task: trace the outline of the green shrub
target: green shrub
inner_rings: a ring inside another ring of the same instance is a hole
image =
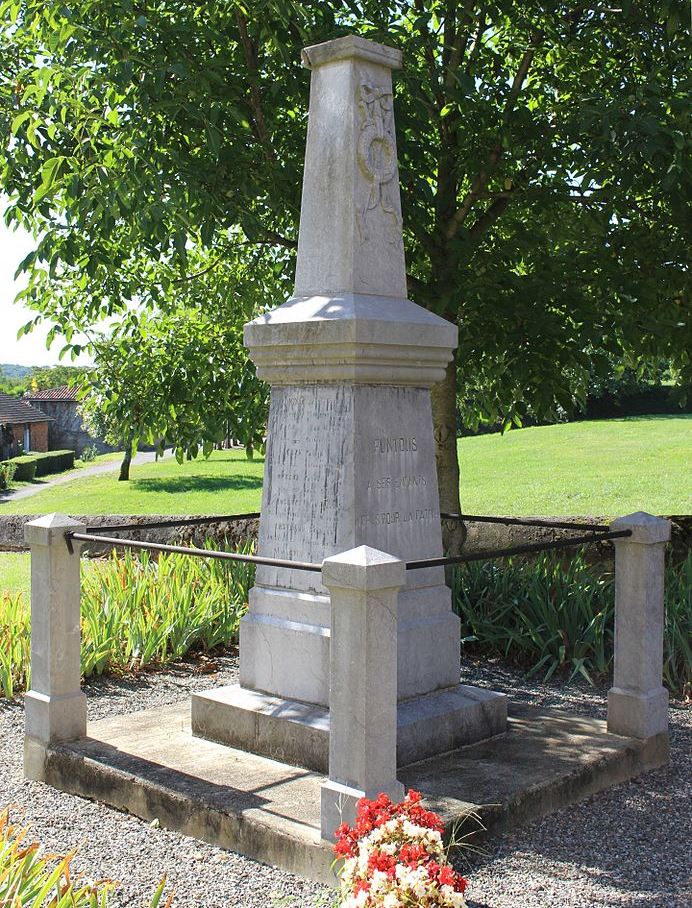
[[[545,681],[559,670],[569,672],[569,679],[580,673],[592,684],[594,675],[603,675],[612,669],[614,638],[614,582],[612,574],[601,565],[587,565],[580,553],[568,563],[556,556],[546,554],[532,560],[518,558],[465,564],[455,571],[453,591],[454,604],[462,623],[462,645],[478,652],[500,656],[527,669],[531,675],[542,671]],[[664,637],[664,680],[672,692],[682,693],[692,685],[692,609],[689,604],[692,579],[692,552],[682,564],[668,567],[666,571],[666,623]]]
[[[98,455],[98,449],[96,445],[88,445],[83,448],[81,453],[80,458],[84,463],[89,463],[95,461]]]
[[[29,604],[22,593],[0,593],[0,693],[7,697],[12,697],[16,691],[28,688],[28,680],[30,664],[30,613]]]
[[[59,450],[43,453],[35,453],[19,456],[3,462],[1,466],[14,465],[15,469],[14,480],[22,482],[30,482],[39,476],[65,471],[74,468],[75,452],[70,450]]]
[[[689,552],[685,561],[676,567],[669,567],[666,573],[665,598],[666,616],[666,625],[664,637],[664,683],[672,690],[681,691],[688,696],[692,696],[692,552]]]
[[[36,475],[40,476],[67,471],[74,468],[75,452],[71,450],[57,450],[32,455],[37,458],[37,464]]]
[[[119,556],[114,552],[106,560],[82,560],[81,630],[82,634],[81,665],[84,677],[109,671],[133,671],[152,664],[161,664],[183,657],[193,646],[208,649],[237,642],[239,622],[246,609],[249,590],[254,579],[254,566],[247,563],[197,558],[179,554],[161,554],[158,560],[152,560],[146,552],[138,557],[129,552]],[[0,692],[9,697],[30,685],[30,604],[22,594],[5,593],[0,600]]]
[[[210,649],[236,642],[240,620],[246,608],[248,595],[254,574],[253,566],[246,563],[197,558],[179,554],[161,554],[158,560],[152,560],[146,552],[137,555],[127,552],[123,555],[112,554],[105,562],[97,562],[82,578],[82,669],[85,676],[113,669],[131,670],[180,658],[194,646]]]
[[[3,491],[9,488],[16,471],[16,464],[5,462],[0,464],[0,491]]]
[[[37,455],[21,455],[3,463],[15,466],[14,480],[20,482],[30,482],[34,480],[37,470]]]
[[[63,856],[40,854],[40,846],[38,842],[26,843],[27,829],[18,829],[10,823],[9,812],[6,808],[0,815],[0,905],[9,908],[107,908],[109,894],[116,886],[110,881],[89,882],[72,879],[70,866],[75,854],[74,850]],[[164,875],[151,900],[149,908],[157,908],[162,898],[166,880]],[[173,903],[170,894],[165,904],[167,908]]]

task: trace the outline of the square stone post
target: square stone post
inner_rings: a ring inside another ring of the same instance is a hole
[[[336,827],[342,822],[354,823],[357,801],[363,797],[373,798],[383,791],[396,802],[403,797],[404,787],[396,778],[397,714],[397,596],[406,581],[405,562],[366,545],[324,560],[322,577],[331,597],[330,709],[329,778],[321,788],[321,832],[324,839],[333,840]]]
[[[616,580],[614,683],[608,694],[608,732],[645,739],[668,731],[668,692],[662,684],[664,612],[664,587],[665,547],[670,537],[670,522],[642,512],[616,519],[610,526],[613,531],[631,530],[632,536],[614,540]]]
[[[31,688],[25,696],[25,733],[24,770],[26,778],[43,780],[46,748],[52,743],[86,736],[86,698],[80,688],[80,545],[75,543],[71,555],[64,539],[65,532],[85,530],[85,524],[63,515],[51,514],[26,524],[23,535],[31,550]]]

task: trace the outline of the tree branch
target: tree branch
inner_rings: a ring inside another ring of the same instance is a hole
[[[444,101],[441,90],[437,65],[435,59],[435,52],[430,40],[430,33],[427,27],[421,30],[421,36],[423,40],[424,48],[424,55],[428,65],[430,78],[432,89],[432,93],[439,110],[444,106]],[[415,6],[420,18],[426,11],[425,0],[415,0]]]
[[[262,105],[258,67],[255,46],[247,31],[247,19],[238,10],[236,17],[248,73],[250,93],[250,106],[252,111],[256,137],[262,146],[267,161],[274,163],[275,154],[271,144]]]
[[[483,35],[488,28],[487,18],[485,8],[481,13],[478,21],[479,23],[468,58],[466,66],[466,71],[469,76],[470,74],[473,61],[477,56],[480,50]]]
[[[498,141],[489,153],[484,166],[475,177],[459,208],[452,217],[446,231],[446,236],[448,240],[453,238],[468,215],[479,194],[486,188],[489,178],[498,165],[503,155],[501,143]],[[518,97],[523,87],[538,46],[542,37],[539,33],[531,38],[530,46],[524,53],[515,74],[502,115],[502,124],[505,128],[509,123]]]
[[[460,20],[455,29],[445,75],[445,86],[447,89],[451,88],[454,82],[454,73],[459,66],[461,60],[465,55],[469,40],[472,21],[471,11],[474,5],[474,0],[467,0],[461,13]]]
[[[478,238],[502,215],[509,205],[514,193],[514,191],[504,193],[491,204],[482,215],[479,216],[470,229],[469,233],[472,238]]]
[[[224,261],[224,253],[232,248],[237,248],[243,246],[280,245],[289,248],[297,248],[297,242],[284,237],[274,231],[270,231],[267,235],[267,239],[255,240],[248,240],[229,244],[222,247],[218,256],[211,264],[197,272],[176,279],[171,282],[174,285],[180,285],[197,279],[205,275],[211,271]]]

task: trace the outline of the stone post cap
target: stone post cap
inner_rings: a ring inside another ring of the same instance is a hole
[[[651,544],[669,542],[671,535],[671,521],[643,512],[637,512],[630,515],[619,517],[610,524],[610,530],[615,531],[630,530],[632,534],[629,538],[612,540],[617,544],[623,542],[631,542],[641,544]]]
[[[404,562],[391,555],[365,545],[350,550],[325,559],[322,568],[322,577],[324,585],[328,588],[332,587],[368,591],[399,588],[406,583],[406,566]]]
[[[24,538],[26,543],[30,545],[42,545],[47,546],[63,540],[64,534],[69,531],[77,531],[86,529],[86,524],[67,515],[53,513],[41,517],[29,522],[24,525]]]
[[[351,59],[360,59],[392,69],[399,69],[402,65],[402,54],[400,50],[363,38],[357,35],[350,35],[308,47],[302,50],[302,64],[305,68],[312,69],[327,63]]]

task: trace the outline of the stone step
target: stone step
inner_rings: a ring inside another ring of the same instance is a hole
[[[281,698],[246,689],[236,684],[192,694],[191,707],[192,734],[196,736],[326,774],[328,770],[329,728],[329,710],[321,706]],[[458,686],[402,701],[398,706],[397,765],[403,766],[501,734],[507,730],[507,697],[502,694],[466,685]]]

